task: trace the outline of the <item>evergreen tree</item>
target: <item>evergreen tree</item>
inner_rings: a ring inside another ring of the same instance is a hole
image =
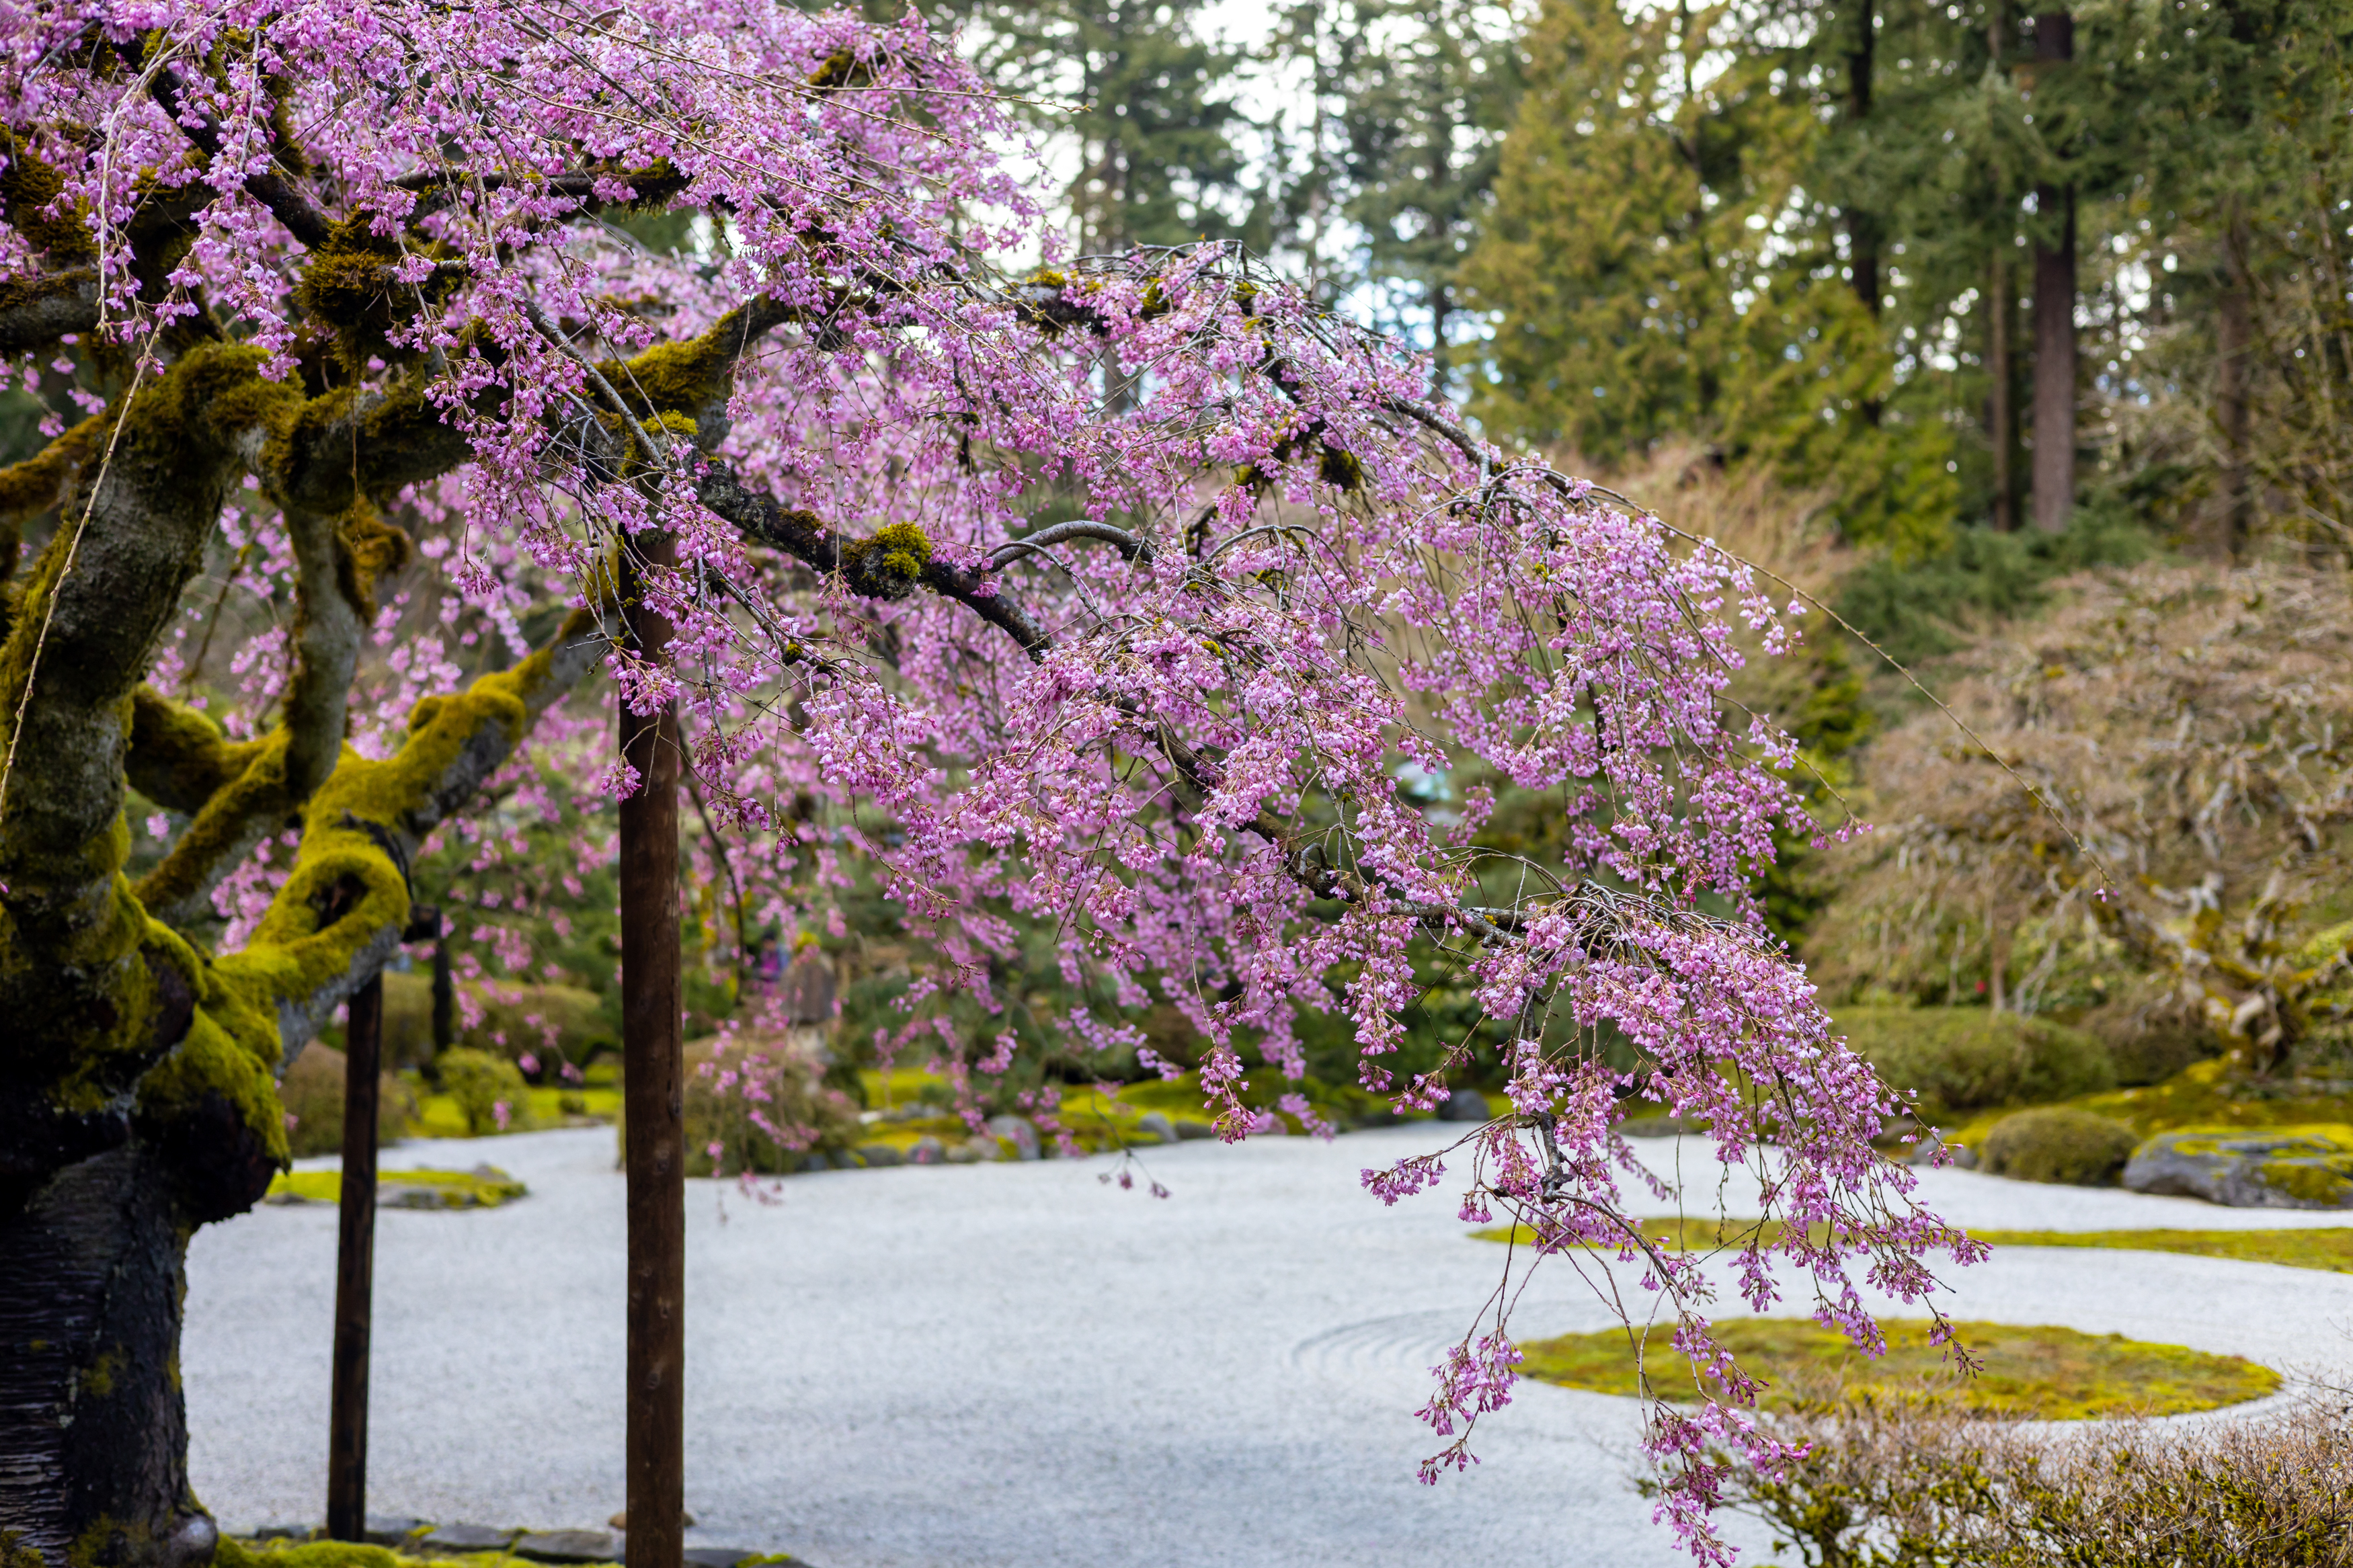
[[[1426,331],[1438,361],[1437,385],[1445,388],[1454,324],[1462,313],[1461,272],[1492,193],[1501,141],[1521,90],[1515,7],[1473,0],[1300,0],[1284,10],[1268,49],[1270,61],[1303,76],[1312,106],[1305,153],[1284,195],[1285,216],[1313,262],[1345,243],[1356,255],[1328,280],[1334,290],[1367,286],[1377,310],[1398,326]]]
[[[933,9],[965,17],[978,65],[1000,90],[1031,98],[1031,121],[1073,153],[1074,172],[1068,188],[1071,224],[1082,250],[1102,253],[1140,245],[1176,245],[1208,237],[1255,238],[1264,244],[1264,226],[1251,227],[1243,189],[1244,161],[1233,137],[1246,121],[1228,96],[1240,56],[1203,37],[1199,24],[1204,0],[1050,0],[1044,4],[1014,4],[1008,0],[952,0]]]
[[[1851,537],[1922,549],[1947,527],[1957,490],[1944,420],[1894,405],[1896,362],[1845,258],[1853,225],[1812,191],[1826,137],[1804,60],[1755,42],[1754,19],[1727,6],[1635,9],[1609,0],[1549,0],[1526,40],[1527,89],[1503,154],[1493,221],[1467,268],[1476,303],[1499,314],[1490,377],[1473,405],[1493,430],[1533,444],[1565,444],[1601,461],[1680,434],[1708,439],[1726,459],[1768,461],[1796,483],[1831,487],[1839,522]]]

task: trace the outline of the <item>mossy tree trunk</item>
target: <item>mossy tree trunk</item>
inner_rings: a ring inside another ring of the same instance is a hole
[[[427,395],[433,369],[417,362],[362,386],[324,362],[349,331],[305,285],[312,268],[365,262],[301,181],[266,172],[244,186],[307,249],[291,297],[311,346],[287,379],[267,377],[263,350],[232,342],[199,293],[116,402],[0,476],[0,1559],[9,1568],[179,1568],[208,1559],[215,1534],[189,1485],[178,1363],[183,1260],[195,1228],[250,1207],[288,1157],[277,1077],[322,1025],[382,970],[412,917],[406,869],[433,832],[510,759],[536,718],[606,657],[610,565],[571,585],[576,608],[549,644],[512,668],[417,704],[398,751],[370,761],[346,744],[347,711],[376,578],[405,560],[408,542],[379,511],[468,459],[468,444]],[[249,477],[281,516],[296,564],[291,670],[276,731],[233,743],[209,718],[144,684],[229,495]],[[687,341],[658,345],[596,374],[613,407],[565,434],[594,473],[639,477],[723,438],[737,359],[797,310],[763,297]],[[747,537],[881,597],[903,596],[919,580],[1039,647],[1041,637],[972,577],[918,551],[840,546],[818,521],[745,490],[724,464],[706,465],[700,493]],[[0,289],[0,353],[90,359],[92,383],[120,376],[123,356],[100,354],[99,290],[87,233],[67,223],[38,230],[34,274]],[[208,952],[182,931],[260,840],[293,826],[300,844],[288,877],[242,949]],[[202,182],[182,190],[157,183],[126,228],[149,271],[193,237]],[[129,880],[129,790],[189,822],[146,878]],[[20,575],[21,525],[45,513],[57,519],[51,541]],[[39,173],[39,159],[16,145],[11,167]]]

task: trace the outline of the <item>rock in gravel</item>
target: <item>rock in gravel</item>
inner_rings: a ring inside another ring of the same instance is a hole
[[[514,1542],[510,1550],[518,1556],[533,1561],[557,1563],[589,1563],[619,1561],[620,1549],[614,1534],[604,1531],[571,1530],[528,1533]]]
[[[1172,1143],[1177,1141],[1177,1132],[1166,1114],[1157,1110],[1147,1112],[1137,1120],[1134,1131],[1139,1135],[1148,1135],[1151,1141],[1162,1143]]]
[[[1214,1139],[1216,1135],[1215,1129],[1209,1122],[1193,1119],[1179,1119],[1174,1124],[1176,1136],[1180,1141],[1192,1141]]]
[[[1962,1170],[1976,1170],[1978,1164],[1978,1158],[1975,1151],[1965,1145],[1946,1143],[1933,1129],[1923,1132],[1918,1141],[1912,1146],[1908,1163],[1917,1165],[1928,1165],[1934,1163],[1940,1149],[1949,1152],[1951,1167]]]
[[[2143,1142],[2134,1152],[2122,1175],[2126,1188],[2155,1194],[2195,1196],[2231,1206],[2308,1209],[2353,1208],[2353,1148],[2320,1133],[2290,1131],[2266,1133],[2211,1129],[2188,1129],[2159,1134]]]
[[[1458,1089],[1439,1108],[1438,1118],[1440,1121],[1460,1122],[1484,1122],[1490,1120],[1490,1111],[1485,1097],[1475,1090]]]
[[[1015,1145],[1015,1157],[1022,1162],[1040,1159],[1039,1139],[1034,1125],[1026,1118],[1010,1114],[1002,1114],[989,1119],[986,1124],[987,1131],[994,1137],[1011,1141]]]
[[[427,1527],[427,1521],[411,1517],[368,1515],[364,1518],[363,1537],[367,1543],[386,1546],[396,1546]]]
[[[438,1527],[426,1536],[420,1544],[429,1552],[455,1553],[505,1550],[519,1533],[515,1529],[493,1527],[467,1523],[456,1523]]]
[[[253,1532],[253,1539],[259,1541],[286,1540],[306,1541],[317,1532],[317,1527],[310,1524],[270,1523],[263,1525]]]
[[[902,1154],[895,1145],[876,1142],[860,1145],[854,1152],[867,1167],[896,1166],[902,1163]]]
[[[925,1134],[918,1139],[909,1152],[907,1158],[910,1164],[931,1165],[944,1163],[945,1149],[941,1140],[934,1135]]]

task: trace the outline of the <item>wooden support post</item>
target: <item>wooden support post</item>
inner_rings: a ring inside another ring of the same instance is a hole
[[[684,1215],[678,796],[680,752],[674,706],[650,716],[631,713],[624,701],[620,714],[623,757],[638,774],[638,787],[618,804],[618,852],[628,1231],[626,1482],[626,1568],[681,1568],[683,1547],[683,1348]],[[637,566],[625,570],[622,593],[627,630],[638,656],[659,663],[671,634],[668,623],[643,606]],[[668,565],[675,557],[670,541],[648,532],[633,545],[643,566]]]
[[[344,1114],[328,1475],[327,1534],[331,1539],[355,1542],[364,1540],[373,1267],[373,1237],[376,1197],[382,983],[375,977],[353,994],[347,1006]]]

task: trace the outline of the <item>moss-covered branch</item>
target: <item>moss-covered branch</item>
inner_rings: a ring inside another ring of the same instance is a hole
[[[434,829],[459,807],[515,752],[537,716],[569,691],[605,653],[595,616],[584,609],[570,616],[554,641],[512,670],[481,678],[464,694],[424,700],[412,712],[408,737],[392,757],[371,763],[349,749],[303,811],[303,833],[292,872],[244,950],[219,959],[213,967],[253,1007],[269,1009],[275,1026],[273,1049],[298,1050],[353,992],[380,971],[410,916],[406,868]]]
[[[38,453],[0,470],[0,582],[15,574],[25,520],[64,504],[95,449],[102,423],[94,416],[63,433]],[[5,636],[5,624],[0,624],[0,636]]]
[[[0,281],[0,353],[14,354],[45,349],[69,335],[94,331],[99,322],[100,279],[94,267],[79,267],[58,272]]]

